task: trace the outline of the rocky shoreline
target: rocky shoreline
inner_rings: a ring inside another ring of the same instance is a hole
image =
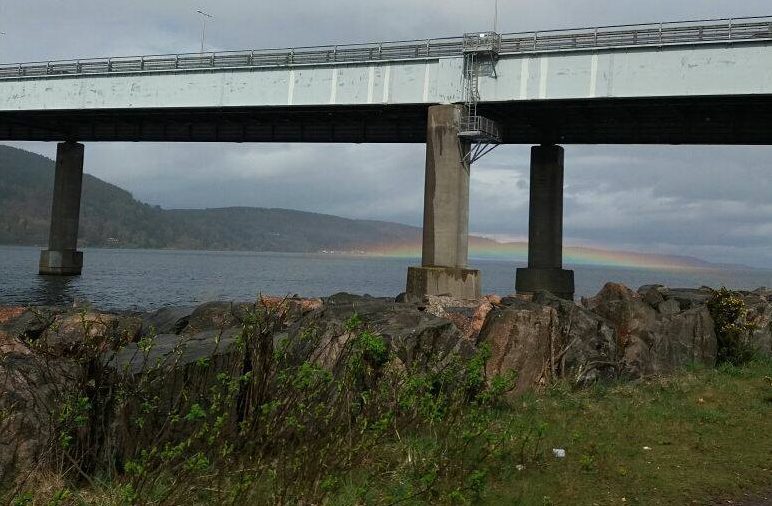
[[[274,348],[285,342],[303,342],[303,335],[312,327],[318,339],[300,354],[311,363],[334,372],[340,354],[353,337],[350,324],[353,317],[361,320],[388,345],[389,367],[438,369],[457,359],[470,360],[482,349],[486,349],[485,377],[489,379],[514,371],[518,374],[512,396],[563,379],[581,387],[599,380],[637,380],[694,366],[714,367],[719,345],[713,318],[707,304],[715,292],[710,289],[674,289],[655,284],[635,291],[618,284],[608,284],[596,296],[573,303],[542,292],[531,297],[485,297],[479,300],[460,300],[449,297],[430,297],[415,305],[400,300],[343,294],[317,299],[263,297],[259,305],[282,311],[281,325],[271,332]],[[105,313],[83,308],[43,307],[0,307],[0,485],[14,481],[21,471],[47,464],[42,456],[55,439],[59,405],[72,385],[88,385],[92,396],[102,395],[107,385],[93,385],[95,368],[116,375],[138,375],[151,368],[164,371],[164,388],[157,396],[171,399],[176,390],[192,383],[204,394],[221,372],[240,372],[244,365],[238,357],[240,337],[254,303],[213,302],[194,307],[169,307],[150,313]],[[751,292],[736,292],[745,304],[746,340],[757,352],[772,356],[772,290],[761,289]],[[85,438],[97,429],[110,432],[116,452],[129,452],[139,444],[119,411],[93,416],[81,428]],[[100,375],[102,384],[111,376]],[[196,366],[206,362],[206,370]]]

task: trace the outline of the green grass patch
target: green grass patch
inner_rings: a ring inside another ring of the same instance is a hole
[[[528,423],[546,423],[545,443],[548,448],[566,448],[566,459],[557,459],[547,455],[542,461],[519,472],[495,475],[485,502],[492,504],[569,504],[592,505],[623,504],[644,505],[671,504],[707,504],[714,497],[741,497],[744,492],[767,489],[772,485],[772,363],[767,360],[751,362],[745,366],[690,372],[641,384],[605,386],[573,393],[557,386],[544,395],[527,397],[508,415]]]

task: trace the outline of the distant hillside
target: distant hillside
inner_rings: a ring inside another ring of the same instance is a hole
[[[327,215],[289,210],[254,208],[233,208],[194,210],[166,210],[139,202],[128,192],[92,176],[85,174],[80,227],[80,242],[81,246],[173,249],[244,250],[286,252],[355,251],[376,249],[385,244],[404,243],[417,244],[420,240],[420,229],[394,223],[348,219]],[[6,146],[0,146],[0,244],[46,245],[47,241],[55,162],[42,156]]]
[[[128,192],[92,176],[85,174],[79,238],[80,246],[130,248],[229,250],[282,252],[357,252],[420,257],[421,229],[405,225],[380,221],[358,220],[292,210],[236,207],[232,208],[189,210],[166,210],[140,202]],[[47,244],[55,162],[42,156],[6,146],[0,146],[0,244],[34,245],[43,246]],[[699,259],[677,256],[666,256],[569,246],[564,249],[564,260],[567,265],[583,264],[651,268],[703,268],[714,266]],[[504,258],[524,262],[527,257],[527,243],[501,243],[478,237],[470,237],[470,255],[477,258]]]

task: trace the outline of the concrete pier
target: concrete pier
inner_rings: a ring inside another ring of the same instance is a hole
[[[517,269],[516,280],[516,289],[518,293],[533,293],[539,291],[548,291],[561,298],[574,299],[574,272],[562,269],[563,194],[564,172],[564,151],[562,147],[552,145],[534,146],[531,151],[528,269]]]
[[[67,142],[58,144],[57,153],[54,189],[48,250],[41,252],[39,271],[40,275],[58,275],[69,276],[81,274],[83,262],[83,254],[77,250],[77,244],[83,173],[84,148],[83,144]]]
[[[480,297],[480,271],[467,269],[468,253],[469,189],[470,167],[467,157],[470,149],[470,144],[458,137],[463,105],[440,105],[429,107],[427,132],[423,232],[422,266],[409,268],[407,280],[407,296],[414,300],[427,295],[450,295],[461,298]]]

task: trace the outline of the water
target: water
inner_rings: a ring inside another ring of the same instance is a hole
[[[149,310],[169,305],[189,305],[214,300],[250,300],[260,293],[278,295],[326,296],[341,291],[378,296],[395,296],[404,290],[407,266],[420,264],[419,259],[238,252],[169,251],[88,249],[84,251],[85,263],[83,276],[72,278],[43,277],[37,275],[39,248],[0,246],[0,304],[70,304],[74,302],[87,302],[98,308]],[[608,281],[620,282],[634,288],[644,284],[657,283],[680,287],[725,286],[738,289],[754,289],[760,286],[772,286],[772,270],[739,269],[688,271],[662,271],[580,266],[575,268],[577,296],[594,295]],[[472,266],[482,271],[484,293],[509,294],[513,292],[515,269],[524,265],[516,262],[473,259]]]

